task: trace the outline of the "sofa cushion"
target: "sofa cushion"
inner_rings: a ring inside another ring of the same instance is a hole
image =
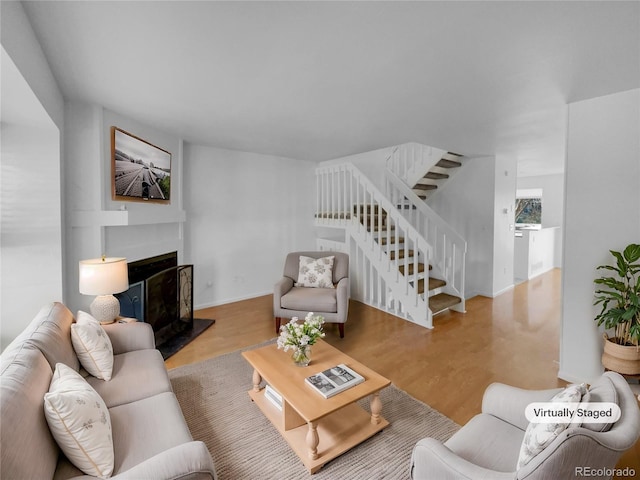
[[[163,393],[139,401],[126,404],[110,409],[113,428],[115,455],[116,459],[115,473],[123,472],[149,458],[172,447],[192,441],[192,438],[175,395],[171,393]]]
[[[450,449],[459,456],[476,465],[492,470],[503,472],[512,472],[516,470],[516,461],[524,435],[524,431],[490,414],[479,414],[474,417],[461,429],[452,436],[444,445]]]
[[[301,287],[324,288],[333,288],[333,284],[332,280],[333,274],[333,270],[334,256],[329,256],[316,259],[311,257],[301,255],[299,258],[299,268],[297,281],[295,285]]]
[[[106,406],[95,390],[75,371],[64,364],[58,363],[54,372],[49,391],[44,397],[45,417],[52,433],[58,444],[68,459],[84,473],[106,479],[112,475],[114,463],[114,454],[110,416]]]
[[[52,375],[52,371],[47,360],[39,349],[31,344],[14,345],[12,349],[4,352],[0,358],[0,417],[1,421],[0,436],[0,478],[6,479],[51,478],[55,470],[59,452],[58,447],[50,432],[44,416],[44,395],[48,390]]]
[[[337,312],[337,301],[335,289],[321,288],[293,287],[288,293],[281,297],[281,307],[290,310],[295,310],[319,312]]]
[[[7,350],[26,342],[35,346],[41,350],[50,365],[51,372],[53,372],[57,363],[63,363],[77,371],[79,367],[79,363],[71,342],[71,326],[74,320],[73,314],[66,306],[57,302],[55,302],[42,308],[36,316],[21,334],[8,346]]]
[[[82,311],[78,311],[76,321],[71,327],[71,334],[72,344],[77,355],[80,363],[88,373],[97,378],[107,381],[111,380],[113,365],[113,350],[111,342],[108,336],[98,321],[88,313]]]
[[[152,349],[133,351],[114,356],[114,362],[111,380],[107,382],[91,376],[86,378],[87,382],[98,392],[109,408],[143,399],[160,393],[172,391],[171,385],[162,356],[158,350]]]

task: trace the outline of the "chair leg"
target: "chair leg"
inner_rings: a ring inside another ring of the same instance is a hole
[[[340,338],[344,338],[344,323],[339,323],[338,326],[339,328]]]
[[[281,321],[281,317],[275,317],[275,324],[276,334],[278,334],[280,333]]]

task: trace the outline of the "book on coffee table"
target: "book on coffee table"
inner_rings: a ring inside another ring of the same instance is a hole
[[[364,382],[364,378],[344,364],[340,364],[313,375],[305,378],[305,382],[325,398],[329,398],[347,389]]]

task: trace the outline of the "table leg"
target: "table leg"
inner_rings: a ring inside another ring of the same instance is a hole
[[[254,369],[253,375],[252,377],[253,385],[253,389],[256,393],[257,392],[261,390],[260,385],[262,378],[260,374],[257,370]]]
[[[371,423],[375,425],[380,423],[381,416],[380,416],[382,409],[382,403],[380,399],[379,392],[375,392],[371,397],[370,401],[371,417]]]
[[[313,422],[308,422],[309,427],[306,439],[307,445],[309,448],[308,454],[310,459],[314,460],[318,458],[317,447],[319,443],[319,438],[317,430],[317,423]]]

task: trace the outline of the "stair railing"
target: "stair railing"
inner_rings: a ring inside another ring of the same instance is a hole
[[[455,310],[464,311],[465,287],[465,272],[467,244],[463,237],[457,232],[420,198],[396,175],[390,171],[386,171],[387,187],[387,197],[392,204],[398,206],[402,215],[425,239],[432,248],[432,266],[437,275],[446,281],[445,291],[461,298],[463,302],[451,308]]]
[[[395,313],[423,326],[432,328],[432,316],[428,306],[427,293],[423,296],[418,293],[416,278],[402,274],[399,267],[403,266],[403,272],[418,271],[418,263],[429,264],[432,256],[432,248],[422,236],[383,193],[361,172],[351,163],[317,167],[318,207],[316,221],[318,225],[346,226],[346,243],[349,249],[354,246],[355,262],[351,262],[353,269],[358,269],[354,276],[357,283],[351,294],[361,301]]]
[[[437,164],[448,151],[413,142],[400,145],[394,147],[387,161],[387,170],[391,171],[408,185],[413,187],[428,172],[430,168]]]

